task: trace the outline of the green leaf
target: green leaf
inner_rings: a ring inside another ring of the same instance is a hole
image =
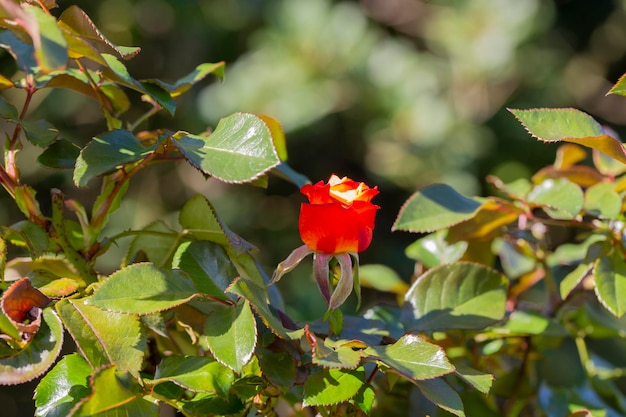
[[[187,416],[194,417],[217,416],[221,416],[234,415],[240,412],[244,409],[244,405],[241,399],[233,395],[224,398],[211,394],[199,394],[201,395],[196,395],[192,401],[179,401],[179,407]]]
[[[568,331],[559,323],[553,319],[544,316],[540,313],[531,311],[516,310],[511,313],[502,329],[504,330],[506,335],[540,335],[556,337],[568,337]]]
[[[245,279],[239,278],[234,281],[232,285],[228,288],[227,292],[239,295],[249,301],[255,312],[259,315],[266,326],[275,334],[284,339],[289,339],[289,337],[286,330],[279,319],[273,314],[268,303],[266,290],[255,283]]]
[[[29,252],[34,256],[39,256],[48,250],[50,243],[47,233],[38,225],[32,222],[25,220],[13,224],[9,227],[3,227],[3,234],[5,237],[6,241],[18,247],[22,247],[27,248]]]
[[[143,315],[169,309],[184,303],[198,295],[198,291],[188,276],[180,271],[161,269],[150,263],[138,263],[122,269],[116,272],[103,282],[92,297],[86,300],[86,304],[117,312]]]
[[[211,175],[223,181],[237,183],[250,182],[279,164],[280,160],[274,147],[271,131],[263,120],[256,115],[245,113],[237,113],[220,120],[214,132],[208,136],[184,134],[180,135],[173,141],[180,151],[191,164],[206,174]]]
[[[71,335],[83,356],[94,369],[104,365],[115,363],[120,371],[127,371],[137,376],[141,369],[146,343],[146,337],[141,331],[139,318],[137,316],[104,310],[85,304],[85,299],[79,300],[65,300],[57,302],[56,308],[68,331]]]
[[[176,104],[168,92],[160,86],[150,81],[139,81],[131,77],[125,65],[114,56],[103,52],[102,56],[106,62],[107,66],[103,71],[103,75],[108,79],[149,96],[172,115],[174,114],[176,108]]]
[[[366,415],[370,415],[376,398],[376,393],[374,389],[370,384],[365,384],[356,396],[352,400]]]
[[[594,271],[595,283],[595,291],[598,298],[605,307],[618,318],[623,316],[626,311],[626,262],[621,254],[620,250],[614,250],[612,254],[602,257],[597,260]]]
[[[588,246],[587,251],[583,259],[578,259],[576,268],[565,276],[559,285],[560,293],[561,296],[564,300],[584,278],[589,274],[599,258],[608,252],[607,244],[603,242],[595,242]]]
[[[234,375],[232,371],[218,362],[208,357],[172,355],[165,358],[161,361],[157,367],[154,379],[149,383],[154,384],[159,384],[167,381],[172,382],[181,387],[194,392],[213,392],[223,397],[227,396],[228,392],[234,381]]]
[[[207,241],[194,241],[181,244],[174,256],[172,267],[181,269],[189,274],[199,291],[213,297],[230,301],[230,298],[224,292],[238,275],[237,271],[232,264],[223,247],[213,242]]]
[[[363,353],[380,361],[397,373],[407,379],[414,382],[420,380],[430,379],[453,372],[455,369],[449,361],[441,347],[430,343],[416,335],[410,334],[405,334],[395,343],[391,345],[375,346],[366,348]]]
[[[565,141],[585,146],[599,151],[621,162],[626,164],[626,150],[619,140],[605,133],[601,125],[589,115],[576,109],[566,108],[568,109],[537,109],[523,110],[509,109],[531,134],[538,139],[547,142],[554,142]]]
[[[242,297],[236,305],[222,308],[209,314],[205,323],[204,333],[209,348],[216,360],[238,373],[242,371],[243,367],[249,362],[255,349],[257,340],[256,323],[248,300]]]
[[[58,130],[49,122],[46,120],[38,120],[33,122],[27,121],[22,121],[21,124],[27,138],[34,145],[41,147],[45,147],[51,144],[55,141],[59,134]]]
[[[293,357],[287,352],[283,351],[276,352],[272,350],[264,348],[257,348],[256,355],[264,377],[268,379],[272,384],[278,387],[284,392],[289,392],[296,382],[297,372],[296,364]]]
[[[598,183],[588,188],[585,193],[584,200],[584,209],[588,214],[602,218],[617,219],[621,211],[622,199],[618,193],[614,191],[615,185],[610,183]]]
[[[569,219],[573,218],[579,214],[584,204],[584,195],[582,190],[579,186],[564,178],[558,179],[547,179],[532,189],[529,193],[527,197],[528,202],[556,209],[556,213],[550,212],[551,217]]]
[[[323,406],[336,404],[347,401],[356,395],[364,384],[365,373],[362,367],[355,370],[327,369],[311,374],[304,384],[303,406],[307,407],[312,406]]]
[[[32,44],[24,42],[19,38],[10,30],[0,30],[0,47],[7,50],[14,58],[19,69],[29,74],[34,74],[38,72],[38,63],[35,58],[35,50]]]
[[[0,96],[0,117],[10,120],[15,120],[19,118],[19,115],[16,107],[12,104],[8,102],[5,98]]]
[[[465,415],[463,404],[457,392],[453,389],[441,378],[438,378],[429,380],[417,381],[415,382],[426,398],[439,407],[459,417],[464,417]]]
[[[432,268],[438,265],[452,263],[458,261],[462,256],[467,248],[467,243],[462,241],[452,244],[446,241],[447,230],[440,230],[417,240],[406,248],[405,253],[408,258],[421,262],[427,268]]]
[[[474,217],[483,203],[476,200],[468,198],[458,193],[450,186],[443,184],[434,184],[414,193],[403,205],[393,225],[392,230],[398,230],[421,233],[444,229]]]
[[[325,368],[356,369],[360,363],[361,359],[360,353],[352,349],[351,343],[334,343],[328,338],[321,340],[305,328],[306,340],[311,344],[312,352],[312,362]]]
[[[169,92],[173,98],[181,95],[190,90],[192,86],[202,80],[211,73],[213,73],[221,80],[223,80],[225,63],[223,62],[219,62],[217,63],[204,63],[199,65],[190,73],[176,81],[174,84],[169,84],[159,80],[150,80]]]
[[[467,383],[480,392],[486,395],[488,394],[490,390],[494,380],[494,376],[492,374],[484,373],[478,371],[474,369],[464,366],[456,366],[456,374],[463,380]]]
[[[130,244],[124,263],[126,264],[134,262],[135,257],[140,251],[148,258],[146,259],[159,267],[166,267],[170,266],[175,250],[179,243],[180,237],[178,233],[170,228],[161,220],[156,220],[141,230],[146,233],[141,233],[134,237]]]
[[[208,200],[203,196],[198,194],[185,203],[179,215],[179,223],[197,239],[211,241],[233,251],[237,255],[251,251],[255,247],[244,240],[233,232],[218,218],[214,208]]]
[[[76,145],[64,139],[59,139],[51,144],[38,156],[37,161],[44,166],[51,168],[66,169],[72,169],[75,167],[76,161],[80,153],[80,148]]]
[[[136,47],[127,47],[114,45],[101,33],[85,12],[75,5],[72,5],[65,9],[59,18],[59,25],[65,30],[76,36],[86,40],[90,43],[99,46],[104,46],[114,51],[120,56],[125,59],[130,59],[139,53],[140,48]],[[97,58],[95,62],[100,62]]]
[[[379,264],[371,264],[359,266],[359,274],[360,284],[365,287],[373,288],[379,291],[388,292],[400,295],[405,294],[408,288],[408,284],[401,279],[397,272],[385,265]]]
[[[158,405],[143,399],[143,390],[140,384],[129,373],[119,372],[114,365],[97,370],[90,378],[91,393],[80,401],[68,416],[75,417],[102,416],[155,417],[159,416]]]
[[[626,96],[626,74],[623,74],[618,80],[615,85],[612,86],[612,87],[607,94],[615,94],[619,95]]]
[[[66,417],[71,409],[83,398],[91,392],[88,386],[88,378],[93,370],[86,361],[78,353],[73,353],[62,358],[48,374],[42,378],[36,389],[34,396],[36,408],[35,417]]]
[[[443,265],[430,270],[417,279],[406,294],[401,319],[407,329],[418,329],[422,331],[440,329],[480,329],[492,324],[503,318],[505,311],[508,280],[496,271],[478,264],[460,262],[453,264]]]
[[[35,50],[35,55],[41,69],[46,72],[65,68],[68,60],[67,42],[57,24],[56,18],[52,15],[46,13],[40,7],[27,5],[25,8],[26,12],[36,20],[37,30],[27,30],[32,38]]]
[[[76,161],[73,179],[75,184],[80,187],[86,186],[87,182],[96,176],[103,174],[125,164],[141,160],[154,151],[155,147],[146,147],[137,141],[131,132],[121,129],[117,129],[93,138],[81,152],[79,157]]]
[[[44,373],[52,366],[60,352],[62,347],[63,337],[63,328],[60,320],[52,309],[45,308],[42,315],[43,319],[38,331],[26,347],[13,356],[0,359],[0,385],[12,385],[24,383],[30,381]]]

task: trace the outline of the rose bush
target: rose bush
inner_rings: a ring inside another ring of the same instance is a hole
[[[333,254],[348,252],[357,253],[364,251],[371,244],[376,212],[380,208],[369,201],[379,193],[377,187],[371,188],[362,182],[356,182],[346,177],[340,178],[333,174],[326,185],[322,180],[314,185],[308,184],[301,188],[301,193],[307,196],[309,202],[301,205],[299,224],[300,235],[304,243],[311,249],[318,252]]]

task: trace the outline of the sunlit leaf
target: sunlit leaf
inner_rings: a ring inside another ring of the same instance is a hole
[[[195,241],[193,242],[187,242],[179,246],[172,263],[173,268],[181,269],[188,273],[194,282],[199,291],[217,298],[227,300],[231,300],[224,292],[238,275],[237,271],[232,264],[223,247],[213,242],[205,241]]]
[[[75,404],[90,393],[88,386],[88,378],[93,370],[86,361],[78,353],[73,353],[62,358],[51,371],[46,374],[36,388],[34,396],[36,408],[35,417],[66,417]]]
[[[236,305],[224,307],[209,314],[206,321],[204,332],[209,349],[215,358],[221,363],[227,366],[235,372],[240,373],[242,369],[251,359],[257,342],[256,323],[249,302],[242,297]]]
[[[32,25],[26,24],[26,29],[32,39],[35,49],[35,55],[41,69],[46,72],[62,69],[67,65],[68,58],[67,43],[61,31],[57,25],[56,18],[50,14],[44,12],[44,10],[37,6],[28,6],[24,8],[27,14],[35,19],[36,24]]]
[[[392,230],[400,230],[412,232],[430,232],[446,228],[471,218],[476,215],[482,203],[476,200],[465,197],[449,186],[444,184],[434,184],[415,193],[406,201],[394,223]]]
[[[304,395],[303,406],[316,406],[331,405],[346,401],[355,396],[364,384],[365,374],[363,367],[355,370],[325,369],[320,372],[313,373],[306,381],[304,385]]]
[[[460,262],[444,265],[431,269],[417,279],[406,294],[401,319],[407,330],[462,329],[480,329],[492,324],[503,318],[505,311],[507,283],[507,279],[496,271],[478,264]]]
[[[104,365],[115,363],[119,370],[126,371],[137,376],[141,368],[146,344],[146,339],[140,327],[140,322],[137,316],[109,311],[85,304],[84,300],[62,300],[57,303],[56,308],[67,329],[84,357],[94,369]]]
[[[547,142],[565,141],[585,146],[599,151],[621,162],[626,164],[626,150],[619,140],[607,134],[599,123],[586,113],[575,109],[568,108],[564,109],[537,109],[523,110],[509,109],[531,134],[538,139]]]
[[[271,131],[265,122],[256,115],[245,113],[237,113],[220,120],[214,132],[207,136],[179,133],[173,142],[189,162],[204,173],[215,177],[226,182],[242,183],[252,181],[272,168],[278,165],[280,161],[275,149]]]
[[[378,360],[398,374],[411,381],[431,379],[440,376],[453,372],[455,368],[449,361],[441,347],[430,343],[417,335],[409,334],[405,334],[395,343],[391,345],[373,346],[365,349],[363,353]]]
[[[117,312],[143,315],[153,313],[175,307],[188,301],[198,295],[198,291],[190,278],[180,271],[161,269],[150,263],[138,263],[122,269],[114,273],[103,282],[92,296],[85,301],[86,304]]]
[[[615,185],[610,183],[599,183],[588,188],[585,193],[583,209],[590,214],[602,218],[617,219],[621,212],[622,203],[622,199],[618,193],[614,190]]]
[[[442,264],[451,263],[457,261],[461,258],[467,247],[467,243],[462,241],[452,244],[446,240],[447,230],[442,230],[423,237],[414,242],[405,249],[406,256],[423,264],[427,269]]]
[[[129,373],[118,372],[114,365],[97,370],[90,378],[91,394],[81,399],[68,416],[75,417],[102,416],[111,417],[115,416],[158,417],[158,405],[157,405],[142,398],[143,394],[142,386]]]
[[[626,311],[626,263],[620,251],[615,250],[611,255],[604,256],[597,260],[594,271],[595,283],[595,291],[601,303],[612,313],[618,318],[623,316]]]
[[[144,146],[136,139],[132,133],[126,130],[118,129],[103,134],[93,138],[81,152],[76,162],[73,179],[75,184],[80,187],[86,186],[87,182],[94,177],[105,173],[127,163],[138,161],[153,152],[155,147],[148,147]]]
[[[359,266],[359,279],[362,286],[375,289],[379,291],[389,292],[397,294],[404,294],[408,288],[408,284],[402,280],[396,271],[386,265],[378,264],[372,264],[368,265],[363,265]]]
[[[550,217],[559,218],[573,218],[578,215],[584,204],[584,195],[581,188],[567,179],[562,178],[555,180],[548,179],[533,188],[527,196],[528,202],[558,210],[557,212],[549,211]]]
[[[149,383],[158,384],[167,381],[172,382],[186,389],[196,392],[214,392],[221,396],[226,396],[234,380],[234,375],[232,371],[223,365],[208,357],[194,356],[186,356],[175,355],[164,358],[157,367],[154,379]]]
[[[44,309],[42,316],[43,318],[40,328],[26,347],[13,356],[0,359],[0,385],[13,385],[27,382],[41,375],[45,372],[52,366],[60,352],[62,347],[63,337],[63,329],[61,321],[52,309]]]
[[[477,390],[484,394],[488,394],[490,390],[494,380],[494,376],[491,374],[480,372],[474,369],[464,366],[456,366],[456,374],[463,380]]]

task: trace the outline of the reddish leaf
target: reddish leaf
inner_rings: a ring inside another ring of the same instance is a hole
[[[37,332],[41,322],[41,309],[49,303],[50,299],[33,286],[28,278],[22,278],[10,286],[3,294],[0,303],[3,312],[20,331],[25,334],[24,338],[28,338]]]

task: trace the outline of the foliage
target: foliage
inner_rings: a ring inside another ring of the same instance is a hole
[[[41,377],[34,395],[37,416],[158,416],[161,408],[170,407],[187,416],[264,414],[308,415],[309,410],[327,416],[397,413],[409,410],[422,415],[572,415],[621,415],[626,413],[623,384],[626,269],[623,206],[626,153],[615,133],[584,113],[573,109],[510,110],[531,134],[544,142],[567,142],[558,148],[555,162],[530,178],[507,183],[496,177],[488,178],[498,196],[468,199],[447,185],[435,184],[416,192],[400,210],[393,229],[420,235],[405,253],[416,262],[416,275],[409,287],[389,269],[376,264],[359,267],[357,254],[315,252],[325,276],[331,308],[323,320],[300,324],[287,315],[279,290],[253,256],[257,248],[229,229],[206,196],[194,196],[182,205],[176,226],[157,219],[142,229],[109,235],[104,231],[111,214],[119,207],[132,177],[157,162],[186,162],[204,174],[228,183],[247,183],[264,188],[275,175],[301,188],[307,181],[286,164],[285,138],[276,119],[262,115],[238,112],[222,119],[212,131],[194,133],[165,129],[139,130],[144,121],[162,111],[175,113],[176,99],[211,74],[222,78],[224,63],[202,64],[175,82],[134,79],[124,62],[139,53],[139,48],[118,46],[109,41],[82,10],[72,5],[54,18],[55,0],[35,2],[0,1],[0,45],[11,54],[19,70],[14,76],[0,78],[6,99],[0,100],[0,115],[13,130],[5,139],[0,182],[25,218],[0,229],[0,271],[3,275],[0,320],[0,384],[14,386]],[[108,129],[81,146],[64,137],[47,119],[31,120],[27,109],[39,92],[62,88],[97,100]],[[100,194],[87,204],[51,188],[49,214],[19,171],[19,152],[27,142],[41,149],[37,162],[51,168],[72,170],[78,193],[99,183]],[[337,309],[352,288],[358,298],[361,285],[396,294],[399,303],[369,307],[359,316]],[[98,272],[97,261],[122,239],[130,239],[129,250],[110,276]],[[131,117],[129,94],[138,94],[148,107],[137,119]],[[609,92],[624,95],[623,79]],[[278,271],[281,276],[293,266],[288,262]],[[73,346],[76,352],[61,354],[63,347]],[[21,103],[12,92],[19,90],[25,95]],[[591,148],[591,161],[581,146]]]

